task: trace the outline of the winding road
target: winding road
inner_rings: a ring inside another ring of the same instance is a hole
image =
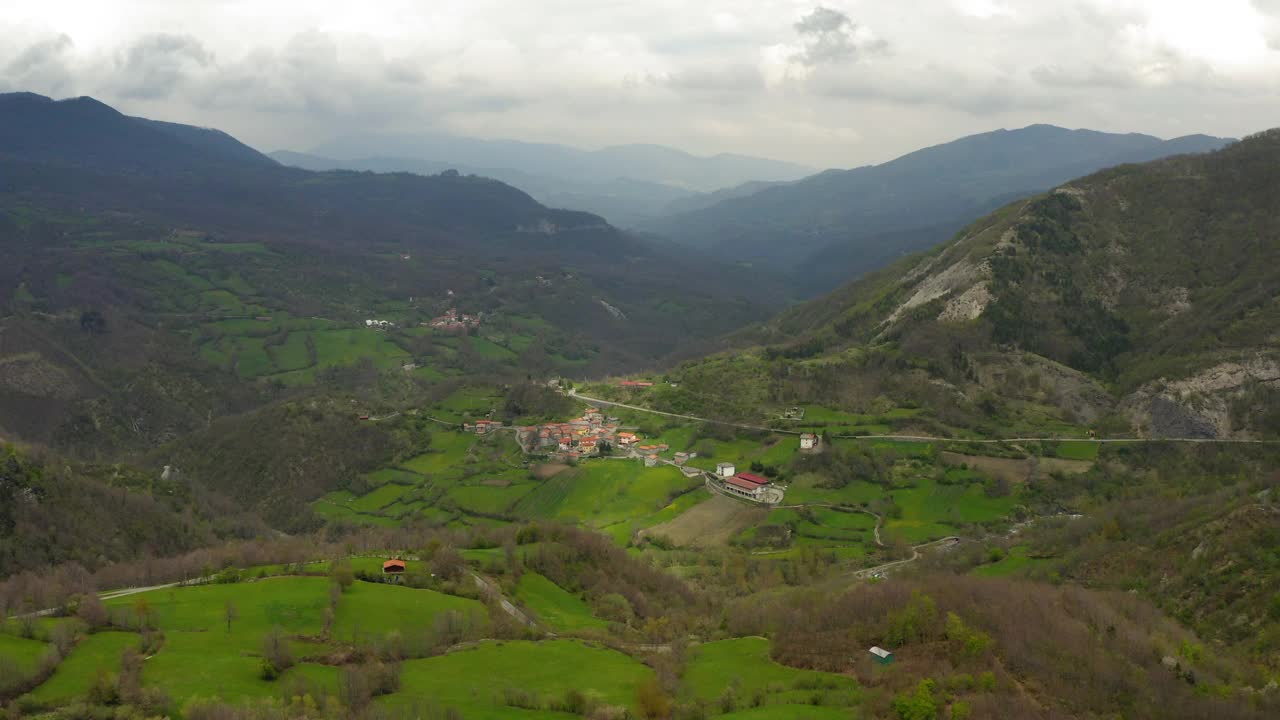
[[[906,559],[894,561],[871,567],[858,570],[853,572],[853,577],[864,578],[871,577],[892,569],[918,560],[921,556],[921,550],[934,546],[940,546],[948,548],[958,545],[963,539],[958,536],[949,536],[918,545],[912,547],[912,556]]]
[[[888,434],[867,434],[863,435],[831,435],[838,439],[877,439],[913,442],[949,442],[989,444],[1066,441],[1106,444],[1175,442],[1184,443],[1261,444],[1280,444],[1280,440],[1254,439],[1232,439],[1177,437],[1145,438],[1124,438],[1023,437],[994,438],[984,439],[955,438],[921,435]],[[650,408],[585,396],[577,392],[576,388],[569,388],[568,396],[594,404],[616,407],[647,413],[697,422],[715,424],[742,429],[788,435],[800,435],[802,431],[780,429],[655,410]]]

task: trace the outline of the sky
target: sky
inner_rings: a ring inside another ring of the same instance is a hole
[[[1171,137],[1199,132],[1236,137],[1280,125],[1280,0],[505,0],[347,0],[2,0],[0,16],[0,91],[28,90],[58,98],[89,94],[130,114],[220,128],[261,150],[302,150],[345,135],[386,132],[437,132],[595,147],[654,142],[703,155],[728,152],[771,157],[819,167],[846,167],[881,162],[915,149],[974,133],[1041,123]]]

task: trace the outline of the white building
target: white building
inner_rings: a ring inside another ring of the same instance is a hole
[[[733,463],[725,462],[717,463],[716,474],[720,477],[731,477],[736,474],[736,468]]]
[[[819,442],[818,436],[812,433],[802,433],[800,436],[800,450],[809,450],[815,448]]]

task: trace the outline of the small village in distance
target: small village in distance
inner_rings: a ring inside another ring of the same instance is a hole
[[[577,461],[590,458],[619,460],[629,458],[643,462],[646,467],[665,465],[676,467],[688,478],[703,477],[710,491],[760,504],[773,505],[780,504],[785,494],[785,487],[761,475],[749,472],[739,472],[733,462],[720,462],[713,473],[686,464],[698,454],[679,450],[668,457],[669,445],[661,443],[646,443],[639,433],[625,428],[619,418],[607,416],[602,409],[590,404],[581,416],[568,421],[529,426],[509,427],[499,420],[481,419],[463,423],[463,431],[485,436],[502,431],[514,432],[517,441],[525,455],[542,454],[565,461]],[[799,440],[801,449],[810,450],[816,448],[818,436],[806,433]]]

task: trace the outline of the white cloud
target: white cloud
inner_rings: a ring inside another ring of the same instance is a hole
[[[263,149],[306,147],[349,132],[442,129],[463,133],[594,146],[627,142],[658,142],[706,153],[727,151],[777,156],[818,165],[850,166],[875,161],[964,134],[1040,122],[1169,136],[1197,132],[1240,136],[1280,121],[1280,0],[1065,0],[925,0],[909,3],[832,0],[736,0],[600,2],[596,0],[391,0],[361,4],[335,0],[122,0],[111,4],[72,0],[18,0],[0,19],[0,85],[58,96],[91,94],[132,114],[218,126]]]

